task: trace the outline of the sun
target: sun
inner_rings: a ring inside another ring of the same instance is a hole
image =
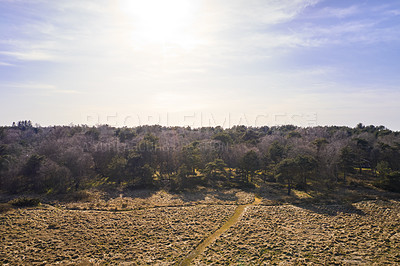
[[[147,44],[157,43],[166,44],[174,44],[182,46],[190,44],[193,39],[193,32],[192,28],[195,22],[196,12],[198,6],[194,0],[121,0],[121,10],[126,16],[132,28],[132,34],[135,40]]]

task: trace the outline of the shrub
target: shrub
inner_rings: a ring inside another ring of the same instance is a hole
[[[307,184],[306,184],[302,182],[301,183],[297,183],[295,184],[295,188],[298,190],[306,191],[307,189]]]
[[[400,193],[400,171],[394,171],[387,174],[383,174],[379,177],[381,178],[375,182],[374,185],[381,188],[392,192],[396,192]]]
[[[88,192],[84,190],[80,191],[71,192],[65,195],[64,198],[65,201],[74,202],[80,202],[84,201],[89,202],[91,199],[91,194]]]
[[[48,225],[48,229],[58,229],[59,227],[57,223],[55,222],[50,222]]]
[[[0,213],[4,213],[11,210],[12,208],[12,207],[10,204],[6,203],[0,203]]]
[[[17,198],[13,200],[10,202],[13,206],[20,207],[31,207],[38,206],[40,203],[40,199],[36,198],[28,198],[25,197],[21,198]]]

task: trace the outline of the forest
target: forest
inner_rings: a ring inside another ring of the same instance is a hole
[[[254,127],[238,126],[225,129],[219,126],[198,128],[182,127],[164,127],[159,125],[117,128],[106,125],[92,127],[84,125],[72,126],[33,126],[32,121],[20,121],[10,126],[0,127],[0,189],[2,193],[13,194],[30,193],[50,195],[59,195],[89,189],[140,189],[147,188],[156,190],[181,191],[205,187],[216,189],[233,188],[250,189],[275,183],[280,184],[285,193],[290,194],[293,189],[306,191],[331,188],[338,184],[350,186],[367,180],[376,188],[394,192],[400,192],[400,132],[392,131],[382,126],[366,126],[360,123],[354,128],[342,126],[321,126],[304,128],[291,125]]]

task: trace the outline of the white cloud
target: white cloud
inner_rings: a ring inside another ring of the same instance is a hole
[[[211,27],[215,30],[236,29],[241,30],[256,26],[274,25],[292,20],[304,11],[308,7],[312,6],[321,1],[317,0],[284,0],[280,1],[270,0],[263,1],[257,0],[241,0],[237,1],[207,1],[208,8],[207,9],[208,13],[204,15],[204,18],[213,22]]]
[[[76,90],[66,89],[59,88],[57,85],[45,83],[31,82],[26,82],[24,83],[4,83],[0,85],[0,88],[4,90],[7,89],[22,89],[26,91],[24,92],[30,92],[34,91],[36,93],[40,92],[43,93],[49,94],[53,93],[58,94],[80,94],[82,93]]]
[[[319,19],[334,18],[338,18],[342,19],[350,17],[358,14],[362,11],[360,6],[356,5],[352,5],[348,7],[340,8],[328,7],[322,8],[311,14],[308,14],[308,18]]]
[[[22,52],[8,51],[0,51],[0,55],[4,55],[10,57],[20,60],[31,61],[54,61],[56,58],[56,56],[43,51],[26,51]]]
[[[10,88],[27,89],[37,89],[54,90],[58,88],[55,85],[43,83],[29,82],[25,82],[27,83],[5,83],[1,84],[1,87],[6,88]]]
[[[5,62],[1,62],[0,60],[0,66],[15,66],[15,65]]]

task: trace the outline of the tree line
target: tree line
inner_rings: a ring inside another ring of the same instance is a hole
[[[106,125],[91,127],[85,125],[41,127],[33,124],[29,121],[21,121],[9,127],[0,127],[0,190],[7,193],[23,193],[27,192],[53,194],[65,193],[90,188],[142,188],[182,190],[200,186],[219,188],[237,187],[242,188],[250,188],[275,182],[283,184],[289,194],[293,188],[306,190],[315,184],[322,186],[332,186],[338,183],[346,183],[349,177],[359,179],[372,178],[374,186],[399,193],[400,187],[400,133],[388,129],[383,126],[365,126],[361,123],[353,128],[341,126],[323,126],[303,128],[291,125],[255,127],[237,126],[226,129],[219,127],[205,127],[201,128],[179,127],[145,126],[116,128]]]

